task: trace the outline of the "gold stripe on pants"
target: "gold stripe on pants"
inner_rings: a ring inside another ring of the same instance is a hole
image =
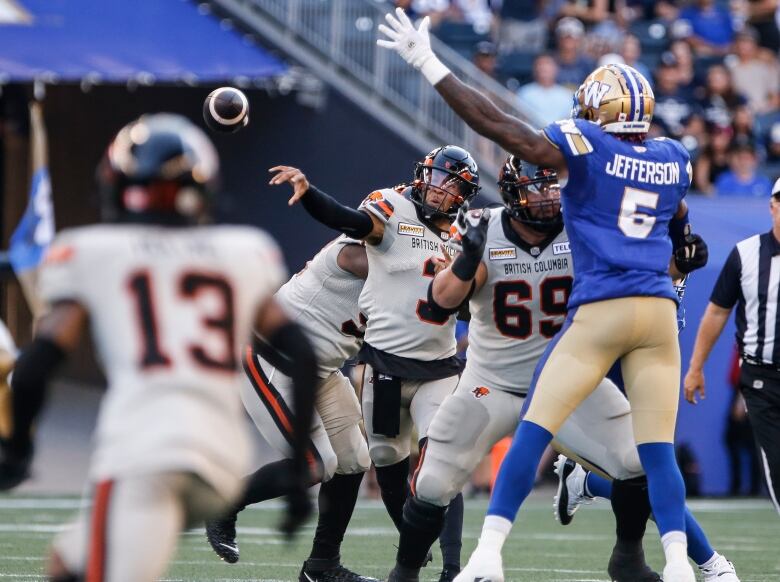
[[[672,300],[658,297],[627,297],[586,304],[578,308],[570,325],[561,335],[545,363],[537,381],[529,408],[525,418],[545,428],[554,435],[568,416],[595,389],[616,360],[620,359],[627,396],[631,405],[634,435],[637,444],[652,442],[673,442],[680,388],[680,354],[677,336],[676,305]]]

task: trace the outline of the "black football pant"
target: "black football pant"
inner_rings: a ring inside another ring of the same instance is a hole
[[[750,421],[759,451],[759,456],[771,498],[776,509],[780,514],[780,370],[751,364],[743,362],[740,378],[740,385],[747,407]]]

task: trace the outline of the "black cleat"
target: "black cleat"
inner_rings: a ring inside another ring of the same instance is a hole
[[[378,579],[362,576],[348,569],[340,564],[340,557],[330,559],[322,559],[310,558],[305,561],[298,578],[299,582],[379,582]]]
[[[405,567],[397,563],[388,575],[387,582],[419,582],[419,569]]]
[[[225,517],[206,522],[206,536],[208,541],[212,548],[219,557],[226,562],[232,564],[239,561],[239,550],[236,538],[236,527],[237,513],[233,513]]]
[[[608,573],[612,582],[662,582],[662,578],[658,573],[654,572],[646,562],[643,550],[639,549],[637,552],[627,553],[619,552],[615,547],[611,556],[608,566]]]
[[[460,568],[455,566],[445,566],[440,574],[439,582],[452,582],[460,572]]]

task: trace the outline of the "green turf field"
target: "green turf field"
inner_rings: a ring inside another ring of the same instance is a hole
[[[551,495],[537,491],[521,512],[521,517],[504,551],[506,579],[521,582],[572,581],[606,581],[605,566],[612,541],[613,520],[606,503],[584,508],[570,527],[560,527],[551,516]],[[293,545],[286,545],[273,529],[278,517],[278,504],[270,508],[250,508],[239,518],[239,537],[242,559],[237,565],[225,565],[212,553],[200,531],[187,532],[166,580],[201,581],[253,580],[272,581],[296,581],[298,570],[309,549],[312,527],[308,527]],[[780,582],[780,520],[768,501],[697,501],[692,507],[717,548],[736,564],[743,582]],[[44,551],[50,539],[75,512],[78,502],[75,498],[0,496],[0,580],[42,580]],[[381,504],[374,502],[360,502],[343,547],[344,564],[367,575],[385,577],[393,561],[397,535]],[[463,557],[464,563],[476,543],[486,501],[467,501]],[[646,540],[651,564],[658,566],[661,562],[660,546],[655,528],[651,526]],[[424,571],[424,580],[437,580],[440,557],[435,553],[435,562]]]

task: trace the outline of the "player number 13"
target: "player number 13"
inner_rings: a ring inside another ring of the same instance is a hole
[[[656,216],[638,210],[639,207],[654,209],[657,207],[659,195],[655,193],[626,186],[620,208],[620,212],[618,220],[618,225],[623,234],[629,237],[643,239],[649,236],[656,221]]]

